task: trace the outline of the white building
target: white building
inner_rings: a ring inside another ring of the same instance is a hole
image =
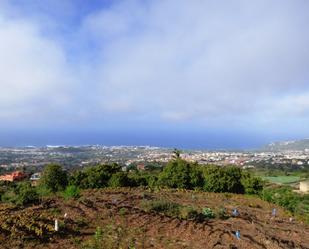
[[[305,181],[300,182],[300,190],[299,188],[300,192],[309,192],[309,180]]]

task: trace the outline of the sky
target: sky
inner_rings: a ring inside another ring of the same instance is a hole
[[[200,0],[0,0],[0,146],[15,146],[56,144],[149,145],[185,148],[224,149],[257,148],[272,141],[309,138],[309,0],[222,0],[218,1]]]

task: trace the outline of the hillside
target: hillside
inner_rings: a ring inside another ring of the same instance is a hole
[[[309,149],[309,139],[303,139],[301,140],[291,141],[287,141],[277,142],[271,143],[263,147],[262,150],[269,151],[279,151],[294,150],[296,151]]]
[[[271,213],[273,205],[253,197],[247,197],[243,195],[221,194],[187,191],[168,190],[154,191],[139,189],[121,188],[123,189],[101,189],[84,191],[79,199],[73,199],[65,200],[61,197],[53,197],[43,200],[41,204],[28,207],[21,209],[3,204],[0,205],[0,248],[49,248],[53,249],[60,248],[165,248],[218,248],[229,248],[250,249],[261,248],[268,249],[291,248],[309,248],[309,227],[299,222],[290,221],[288,215],[281,208],[277,207],[277,216],[272,218]],[[186,212],[190,206],[197,210],[207,207],[212,209],[217,217],[200,220]],[[163,209],[154,211],[148,208],[155,203],[173,203],[173,205],[165,205]],[[60,230],[56,233],[53,229],[53,224],[56,217],[59,221]],[[237,218],[231,216],[232,208],[237,208],[240,214]],[[174,213],[176,205],[188,208],[182,208],[180,213]],[[234,235],[238,229],[241,235],[239,241]],[[222,212],[223,208],[227,211],[223,216]],[[66,212],[67,217],[63,218]]]

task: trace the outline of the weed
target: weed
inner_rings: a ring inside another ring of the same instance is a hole
[[[126,208],[122,208],[119,210],[119,214],[122,216],[125,216],[127,212],[127,209]]]
[[[203,208],[202,211],[202,215],[203,213],[204,217],[210,219],[215,218],[215,214],[211,208]]]
[[[184,206],[186,207],[181,207],[180,211],[179,218],[187,220],[190,219],[194,219],[194,220],[198,219],[199,215],[199,212],[192,207],[188,207]]]
[[[145,211],[153,211],[165,214],[166,215],[172,217],[178,217],[180,212],[180,208],[181,206],[179,204],[171,202],[164,200],[155,200],[153,201],[148,201],[143,203],[143,207],[147,210]]]
[[[217,214],[219,218],[220,219],[224,219],[222,220],[227,219],[229,218],[229,215],[227,213],[225,208],[224,207],[220,207],[217,213]]]

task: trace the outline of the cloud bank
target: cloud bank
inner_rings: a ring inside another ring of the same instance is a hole
[[[57,8],[61,9],[61,1],[49,12],[45,9],[41,13],[23,14],[18,7],[7,2],[0,12],[0,117],[10,122],[27,119],[31,123],[34,117],[46,123],[57,118],[68,125],[77,120],[83,124],[108,122],[111,126],[118,121],[153,123],[160,126],[168,124],[208,127],[232,127],[257,131],[262,128],[275,130],[279,124],[290,124],[291,118],[297,123],[309,122],[309,100],[309,33],[306,27],[309,22],[309,2],[300,0],[294,1],[283,0],[261,1],[214,1],[158,0],[152,1],[124,0],[106,2],[76,14],[79,10],[73,4],[64,6],[74,18],[54,19]],[[302,127],[303,134],[309,132],[308,128]],[[291,125],[290,129],[298,127]]]

